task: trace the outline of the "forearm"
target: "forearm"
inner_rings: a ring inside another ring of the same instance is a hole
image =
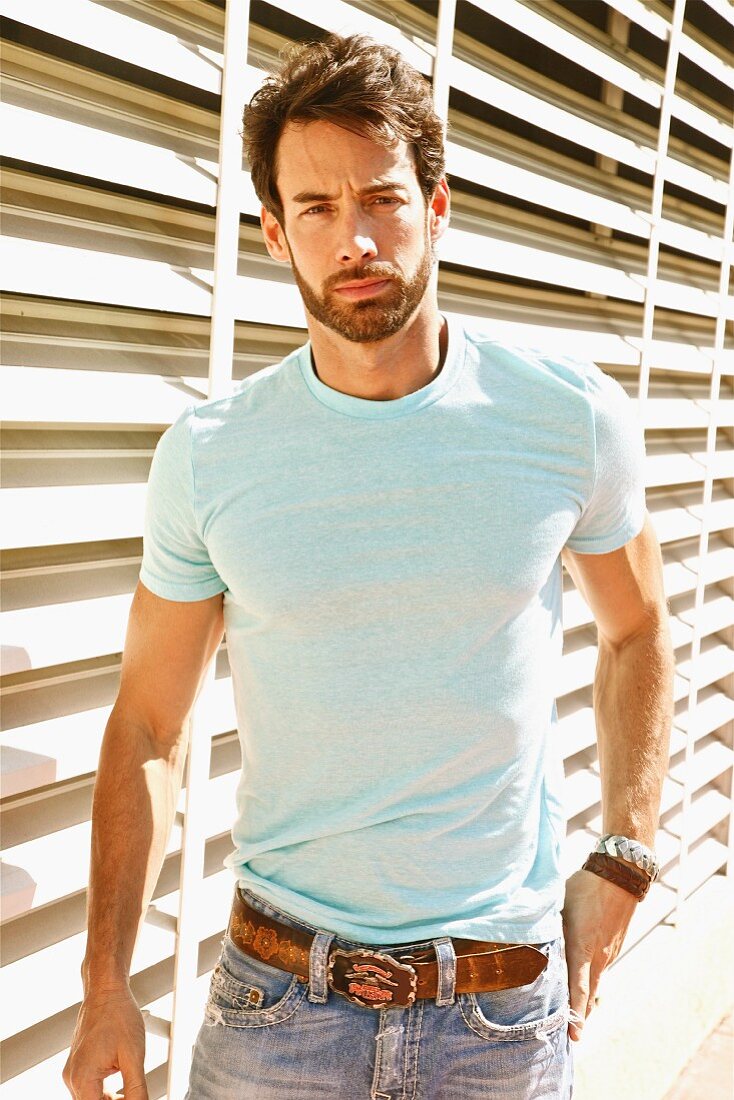
[[[599,636],[599,653],[594,684],[594,705],[602,789],[603,831],[632,838],[653,847],[658,826],[662,788],[669,762],[669,747],[673,713],[674,656],[667,615],[647,632],[635,637],[622,646],[614,647]]]
[[[82,972],[85,990],[127,981],[136,936],[159,876],[180,790],[185,755],[186,735],[164,745],[122,713],[113,711],[105,731],[93,799],[91,861],[88,903],[88,941]]]

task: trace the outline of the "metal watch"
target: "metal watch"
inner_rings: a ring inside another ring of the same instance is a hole
[[[599,840],[593,852],[608,854],[612,856],[618,856],[644,870],[650,877],[651,883],[657,879],[660,869],[660,864],[653,850],[637,841],[620,835],[604,834]]]

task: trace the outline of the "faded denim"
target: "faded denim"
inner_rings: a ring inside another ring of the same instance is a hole
[[[248,890],[241,891],[253,908],[318,936],[311,949],[309,982],[242,953],[226,936],[213,974],[203,1023],[195,1045],[187,1100],[452,1100],[569,1100],[573,1092],[573,1054],[568,1032],[568,982],[563,937],[536,945],[550,958],[546,969],[531,985],[495,992],[455,994],[455,955],[449,937],[399,947],[359,944],[316,929],[276,909]],[[438,950],[440,981],[436,999],[418,999],[411,1007],[374,1010],[350,1002],[327,987],[326,962],[330,947],[365,947],[401,957],[432,942]]]

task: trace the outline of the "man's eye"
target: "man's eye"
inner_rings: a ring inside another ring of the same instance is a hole
[[[383,204],[395,204],[399,201],[396,198],[387,196],[378,196],[375,200],[376,203]]]

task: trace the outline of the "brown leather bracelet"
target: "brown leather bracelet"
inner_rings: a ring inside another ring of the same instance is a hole
[[[583,865],[583,869],[594,873],[633,894],[639,902],[646,896],[651,884],[651,878],[642,870],[631,865],[627,866],[605,853],[592,852]]]

